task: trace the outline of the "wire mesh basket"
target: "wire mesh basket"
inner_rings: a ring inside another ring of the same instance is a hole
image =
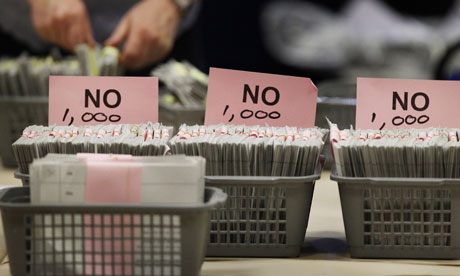
[[[206,185],[220,188],[229,196],[226,205],[215,208],[212,213],[211,222],[210,239],[207,256],[263,257],[296,257],[300,255],[301,247],[304,241],[310,210],[315,181],[320,178],[323,162],[319,162],[313,175],[302,177],[284,177],[212,176],[206,177]]]
[[[368,178],[346,177],[338,176],[334,167],[330,178],[338,182],[347,240],[351,256],[355,258],[403,258],[426,259],[460,259],[460,219],[460,179],[408,178],[386,178],[376,177]]]
[[[209,232],[211,209],[224,203],[227,197],[221,190],[214,188],[205,188],[205,203],[188,206],[156,205],[117,205],[113,204],[89,205],[46,205],[30,204],[29,189],[24,187],[15,187],[2,190],[0,197],[0,204],[12,276],[40,275],[198,275],[205,255]]]
[[[13,153],[11,145],[21,136],[24,129],[30,125],[48,125],[48,97],[38,96],[24,96],[22,97],[0,97],[0,125],[2,128],[2,133],[0,136],[0,154],[2,158],[2,162],[4,166],[11,167],[17,166],[16,160]]]

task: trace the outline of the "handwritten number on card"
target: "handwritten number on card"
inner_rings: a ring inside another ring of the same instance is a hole
[[[426,93],[422,92],[417,92],[412,95],[409,102],[409,93],[405,91],[402,95],[396,91],[393,91],[392,98],[392,110],[395,111],[401,109],[404,111],[413,110],[413,112],[420,112],[424,111],[429,107],[430,103],[429,97]],[[393,126],[399,126],[405,124],[409,126],[416,123],[421,125],[427,123],[431,118],[427,115],[423,114],[419,116],[417,113],[413,113],[413,115],[409,114],[410,115],[403,116],[397,115],[392,118],[391,122]],[[372,113],[371,122],[374,122],[376,118],[376,113]],[[383,129],[386,123],[384,122],[379,129]]]
[[[255,104],[259,103],[259,98],[266,106],[274,106],[279,102],[280,98],[280,93],[278,89],[274,87],[270,86],[263,89],[259,96],[259,85],[256,85],[254,89],[251,89],[250,85],[244,83],[243,95],[242,99],[243,103],[251,102]],[[276,120],[280,118],[281,114],[277,111],[267,112],[263,110],[258,110],[244,109],[239,114],[240,118],[245,119],[255,118],[258,119],[264,119],[268,118]],[[223,115],[225,116],[229,108],[229,105],[226,105],[224,109]],[[230,122],[235,118],[233,113],[228,121]]]

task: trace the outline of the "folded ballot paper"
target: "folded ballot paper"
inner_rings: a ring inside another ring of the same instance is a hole
[[[158,66],[151,72],[151,75],[157,77],[168,89],[169,93],[162,95],[162,102],[172,105],[182,106],[188,108],[197,108],[204,107],[207,92],[208,82],[208,76],[186,61],[180,62],[174,60],[170,60],[166,63]]]
[[[327,130],[316,128],[303,129],[294,127],[270,127],[235,125],[193,126],[181,125],[178,134],[170,139],[169,145],[173,154],[182,154],[194,156],[201,156],[206,158],[206,175],[257,176],[305,176],[313,173],[317,163],[327,134]]]
[[[34,271],[47,275],[47,269],[51,270],[52,275],[132,275],[160,275],[163,268],[169,268],[167,275],[180,275],[181,229],[181,217],[176,215],[146,214],[93,214],[41,215],[34,216],[34,242],[32,246],[33,252],[44,252],[34,255]],[[176,207],[181,206],[190,206],[204,201],[204,176],[205,160],[200,157],[172,156],[154,157],[135,157],[127,155],[92,154],[62,155],[50,154],[44,158],[35,160],[31,166],[30,184],[32,204],[115,204],[122,206],[129,204],[139,204],[147,207],[152,204]]]
[[[30,126],[25,129],[22,136],[18,140],[13,143],[12,148],[21,173],[29,173],[28,165],[35,159],[43,157],[50,153],[72,154],[79,153],[98,153],[129,154],[137,156],[156,156],[163,155],[168,152],[169,148],[167,143],[172,134],[172,127],[167,127],[160,124],[146,123],[148,124],[117,124],[74,127],[76,126]]]
[[[460,146],[459,135],[460,129],[444,128],[411,129],[389,130],[339,130],[335,124],[331,124],[330,134],[331,144],[337,172],[340,176],[365,177],[411,177],[434,178],[460,178]]]
[[[85,44],[80,44],[75,48],[76,55],[80,66],[81,74],[88,76],[114,76],[119,75],[122,73],[121,69],[118,64],[119,51],[116,47],[107,46],[103,48],[98,47],[92,48]]]

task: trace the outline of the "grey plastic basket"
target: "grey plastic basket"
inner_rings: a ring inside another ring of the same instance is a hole
[[[25,96],[23,97],[0,97],[0,126],[2,129],[2,133],[0,136],[0,154],[2,158],[3,166],[12,167],[17,166],[16,160],[12,151],[11,145],[21,136],[23,131],[27,126],[36,124],[41,125],[48,125],[48,97],[32,96]]]
[[[220,189],[206,188],[205,195],[205,203],[189,206],[147,205],[43,205],[31,204],[29,198],[29,189],[24,187],[16,187],[3,190],[0,196],[0,204],[12,276],[40,275],[198,275],[205,255],[209,231],[211,208],[225,203],[226,195]],[[119,251],[115,249],[117,243],[123,245]]]
[[[330,178],[338,182],[346,235],[351,257],[358,258],[403,258],[426,259],[460,259],[460,195],[460,179],[404,178],[362,178],[338,176],[334,167]]]
[[[159,121],[164,125],[173,126],[175,131],[177,132],[181,124],[193,125],[197,124],[202,126],[204,122],[205,111],[205,107],[197,108],[189,108],[178,106],[169,105],[160,99],[159,106]]]
[[[320,178],[322,167],[324,160],[318,163],[314,175],[302,177],[277,177],[215,176],[206,176],[206,185],[220,188],[229,196],[226,205],[214,209],[211,219],[211,226],[210,239],[207,256],[259,257],[296,257],[300,255],[301,247],[304,241],[310,210],[315,181]]]

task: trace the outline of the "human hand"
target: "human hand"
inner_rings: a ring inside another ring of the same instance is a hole
[[[46,41],[56,44],[61,47],[71,51],[73,51],[78,44],[85,43],[91,46],[95,45],[87,11],[85,6],[82,0],[28,0],[31,7],[31,15],[33,24],[40,37]]]
[[[127,69],[140,69],[148,65],[159,61],[167,55],[171,50],[174,42],[175,34],[181,18],[182,12],[173,0],[143,0],[130,9],[121,21],[110,37],[106,40],[105,44],[109,46],[118,46],[125,41],[120,57],[120,61]]]

